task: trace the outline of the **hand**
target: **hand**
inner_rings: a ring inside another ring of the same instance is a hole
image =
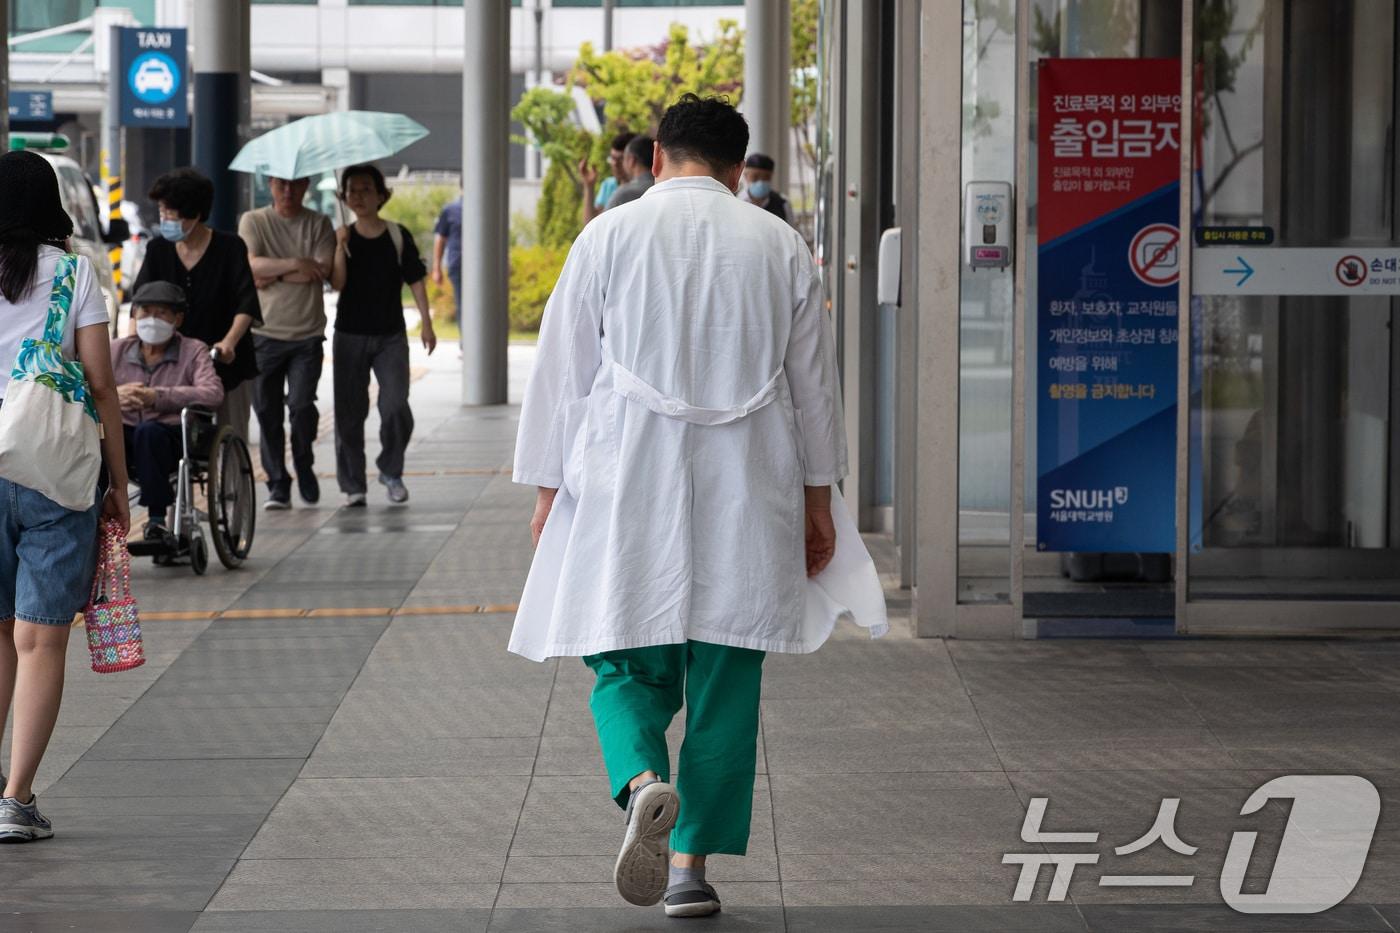
[[[225,339],[213,345],[212,349],[215,351],[217,361],[226,364],[234,362],[236,343],[226,337]]]
[[[830,508],[808,505],[805,509],[805,540],[807,575],[813,577],[821,573],[829,564],[834,554],[835,542],[835,530]]]
[[[539,487],[536,507],[530,523],[530,527],[532,538],[532,546],[537,548],[558,489]]]
[[[154,390],[148,388],[138,383],[130,383],[118,386],[118,398],[120,407],[124,410],[131,411],[139,411],[147,407],[154,402],[155,394]]]
[[[103,520],[117,523],[123,536],[129,534],[130,528],[130,514],[129,501],[126,482],[124,481],[110,487],[103,499],[101,510]]]
[[[430,319],[425,317],[422,323],[421,332],[421,341],[430,356],[435,349],[437,344],[437,338]]]
[[[431,275],[431,279],[434,285],[441,287],[443,284],[444,276],[440,265],[433,268]]]
[[[599,174],[596,168],[592,166],[587,158],[580,161],[578,169],[580,178],[584,186],[591,188],[597,183]]]
[[[318,283],[324,280],[325,276],[322,268],[318,262],[308,257],[301,257],[295,260],[296,267],[295,272],[305,277],[312,282]]]
[[[258,289],[264,289],[279,281],[279,277],[274,276],[272,277],[254,277],[255,287]]]
[[[348,224],[342,224],[335,233],[337,245],[343,247],[348,245],[350,234],[350,228]]]

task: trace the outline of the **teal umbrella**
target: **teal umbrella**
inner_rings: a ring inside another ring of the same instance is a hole
[[[249,142],[229,165],[232,170],[285,179],[297,179],[391,156],[428,135],[429,130],[410,118],[400,114],[363,111],[343,111],[305,117],[268,132]]]

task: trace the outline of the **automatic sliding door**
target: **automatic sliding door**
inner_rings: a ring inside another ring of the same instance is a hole
[[[1187,600],[1400,600],[1400,530],[1397,526],[1397,361],[1400,357],[1395,294],[1400,290],[1400,250],[1396,250],[1396,10],[1392,0],[1243,0],[1230,4],[1198,0],[1196,26],[1201,138],[1197,170],[1196,249],[1193,256],[1195,354],[1199,369],[1199,435],[1192,443],[1193,496]]]

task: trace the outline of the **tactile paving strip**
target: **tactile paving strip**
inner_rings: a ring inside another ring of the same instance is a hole
[[[388,607],[318,608],[304,609],[259,609],[212,611],[154,611],[141,613],[142,621],[166,621],[324,618],[357,618],[364,617],[496,614],[515,613],[518,608],[518,604],[490,604],[486,605],[454,605],[392,608]]]

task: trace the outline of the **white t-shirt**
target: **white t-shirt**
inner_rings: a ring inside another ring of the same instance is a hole
[[[58,260],[64,252],[51,246],[40,246],[36,272],[36,284],[18,304],[12,304],[0,294],[0,399],[4,396],[21,344],[25,338],[41,338],[46,324],[53,281]],[[62,348],[66,359],[76,359],[74,332],[76,328],[99,324],[106,326],[110,321],[106,300],[87,257],[78,256],[74,294],[63,333]]]

